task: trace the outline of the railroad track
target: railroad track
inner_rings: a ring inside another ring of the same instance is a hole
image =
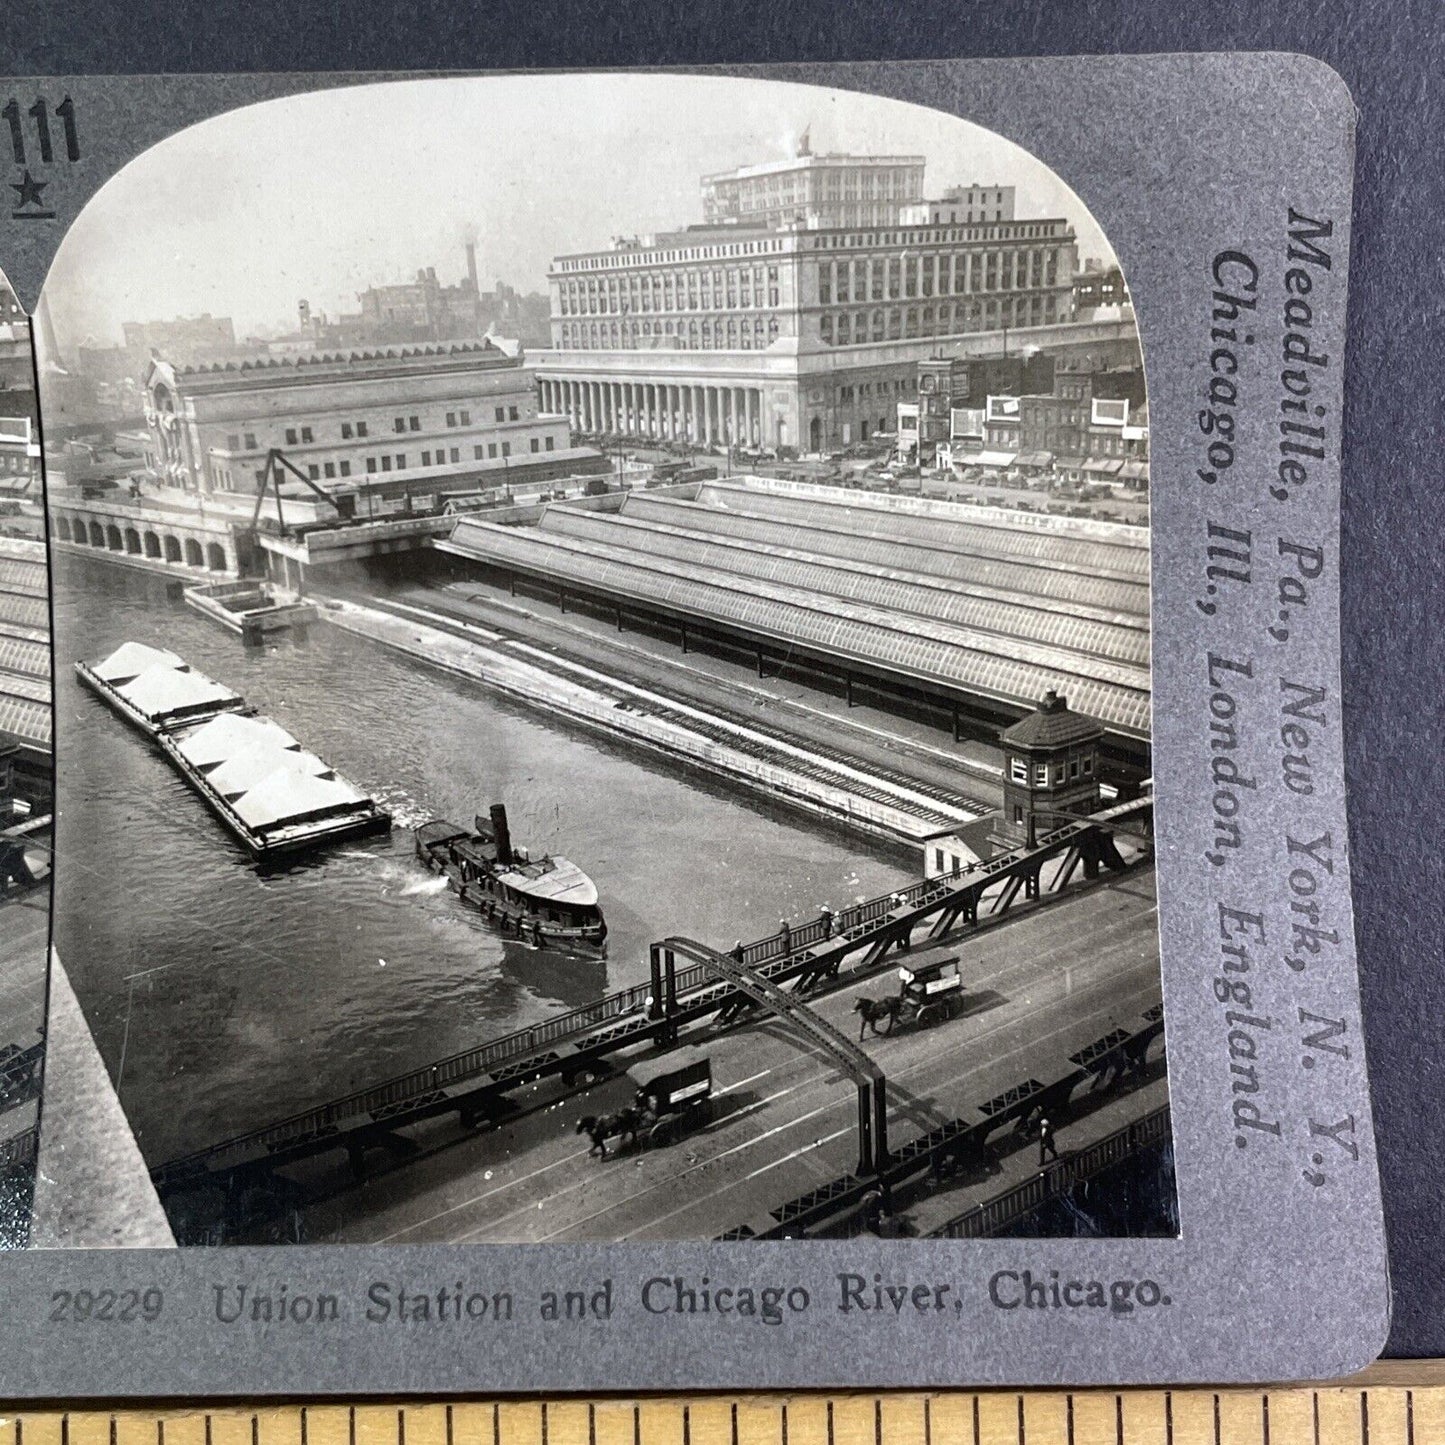
[[[960,821],[959,813],[977,817],[995,810],[998,802],[917,776],[902,769],[864,759],[839,747],[810,738],[805,745],[818,761],[811,763],[788,751],[781,754],[789,769],[811,779],[828,782],[872,800],[906,808],[939,827]],[[731,727],[711,723],[685,710],[662,705],[647,705],[647,714],[671,722],[757,759],[770,755],[766,743],[803,746],[797,733],[778,723],[710,704],[710,710]],[[501,636],[496,646],[529,663],[578,672],[583,666],[512,633],[489,612],[486,623]],[[435,624],[458,636],[465,636],[445,609],[456,600],[432,594],[428,598],[437,609]],[[621,667],[612,671],[617,680],[656,694],[656,684]],[[984,766],[959,758],[958,771],[996,785],[997,777]],[[610,690],[591,675],[589,685],[626,706],[640,706],[634,696],[619,689]],[[876,787],[837,769],[853,769],[877,781]],[[909,794],[939,806],[930,810],[906,799]],[[392,610],[385,599],[367,598],[368,604]],[[750,740],[732,729],[741,728],[767,742]],[[486,608],[486,598],[475,605]]]

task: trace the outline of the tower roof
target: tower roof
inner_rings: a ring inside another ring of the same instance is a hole
[[[1094,741],[1103,736],[1104,726],[1091,716],[1069,709],[1066,697],[1050,688],[1035,711],[1001,732],[1000,739],[1006,745],[1029,749],[1051,749]]]

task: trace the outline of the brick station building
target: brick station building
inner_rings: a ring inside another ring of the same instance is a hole
[[[369,496],[419,495],[508,481],[514,484],[607,465],[595,452],[571,448],[567,418],[540,411],[533,377],[520,359],[485,339],[472,342],[266,356],[182,367],[155,357],[144,378],[151,472],[162,485],[197,492],[254,493],[261,483],[270,449],[279,449],[291,464],[329,493]]]

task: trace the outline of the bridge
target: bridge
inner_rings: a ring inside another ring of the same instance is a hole
[[[795,1030],[803,1041],[817,1046],[852,1079],[858,1088],[858,1173],[880,1173],[888,1163],[886,1079],[881,1069],[864,1051],[804,1004],[796,994],[788,994],[763,975],[708,946],[675,936],[651,947],[654,976],[662,969],[665,997],[676,1003],[675,958],[680,953],[719,975],[749,999]]]
[[[1078,874],[1097,878],[1101,866],[1122,874],[1129,866],[1117,848],[1116,834],[1131,834],[1147,847],[1153,803],[1147,797],[1064,823],[1025,848],[796,925],[723,954],[673,939],[650,949],[651,980],[338,1099],[158,1165],[151,1173],[162,1198],[199,1186],[243,1184],[292,1163],[343,1150],[358,1178],[364,1175],[367,1151],[379,1149],[405,1157],[415,1146],[398,1131],[450,1114],[467,1129],[498,1120],[515,1110],[507,1096],[544,1079],[556,1079],[566,1088],[592,1084],[610,1075],[609,1057],[636,1046],[666,1046],[680,1041],[685,1030],[710,1025],[726,1027],[756,1002],[740,985],[743,968],[761,985],[791,986],[792,998],[881,971],[889,954],[907,946],[921,926],[934,938],[947,926],[973,926],[999,918],[1023,900],[1034,900],[1069,889]],[[871,1125],[870,1171],[887,1153],[885,1129]],[[668,966],[667,953],[695,958],[685,967]]]
[[[176,506],[118,495],[111,497],[83,497],[77,492],[58,490],[49,499],[52,540],[69,548],[105,553],[118,560],[126,560],[181,575],[241,573],[250,559],[238,532],[237,518],[224,509]]]

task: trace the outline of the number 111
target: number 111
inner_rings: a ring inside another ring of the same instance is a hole
[[[41,97],[25,113],[33,120],[40,161],[49,164],[54,158],[48,108],[45,100]],[[0,116],[8,123],[14,160],[17,165],[27,164],[26,137],[22,121],[22,113],[18,101],[12,99],[0,111]],[[67,95],[55,109],[55,115],[62,121],[67,159],[73,162],[79,159],[80,154],[74,104]]]

